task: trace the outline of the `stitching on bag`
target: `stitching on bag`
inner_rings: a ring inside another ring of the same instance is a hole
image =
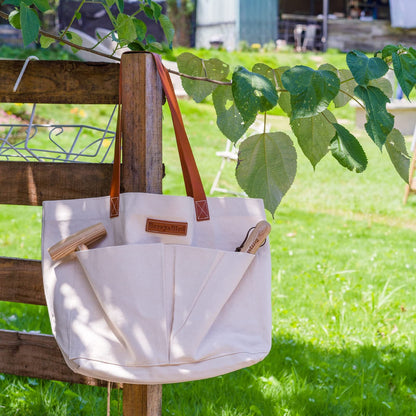
[[[210,219],[208,208],[208,205],[206,200],[202,200],[198,201],[194,201],[197,211],[197,219],[200,220],[206,220]]]
[[[119,197],[112,197],[110,200],[111,208],[111,212],[110,217],[118,216],[119,210]]]

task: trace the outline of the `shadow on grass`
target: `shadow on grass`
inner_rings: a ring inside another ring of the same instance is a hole
[[[416,415],[416,355],[411,351],[390,346],[381,349],[371,346],[362,346],[327,349],[311,343],[305,343],[283,335],[274,337],[272,350],[264,361],[250,368],[209,380],[168,386],[164,387],[164,415],[297,415],[301,416],[320,415],[330,416],[369,415]]]

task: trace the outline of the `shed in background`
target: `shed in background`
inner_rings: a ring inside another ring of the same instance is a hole
[[[240,42],[245,41],[250,45],[256,43],[263,45],[269,42],[275,42],[277,38],[278,18],[278,0],[262,0],[261,2],[249,0],[198,0],[196,4],[196,35],[195,42],[197,48],[209,48],[213,46],[220,45],[229,50],[234,50],[238,48]]]

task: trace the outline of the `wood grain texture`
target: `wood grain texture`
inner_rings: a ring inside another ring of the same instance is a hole
[[[0,203],[4,204],[25,205],[41,205],[44,200],[52,200],[107,196],[110,189],[112,169],[112,165],[108,164],[78,163],[80,164],[68,163],[26,162],[0,162]]]
[[[53,336],[17,332],[13,331],[0,330],[0,372],[22,376],[33,377],[55,380],[72,383],[85,384],[95,386],[107,386],[107,382],[73,373],[67,366]]]
[[[152,416],[161,415],[162,409],[162,385],[141,385],[123,384],[123,416]]]
[[[12,91],[25,61],[9,60],[0,60],[0,102],[30,103],[93,104],[114,104],[118,102],[118,88],[119,64],[113,63],[82,62],[74,61],[30,61],[24,73],[16,92]]]
[[[123,135],[122,161],[123,159],[121,192],[140,192],[161,193],[163,172],[162,161],[162,107],[163,97],[161,85],[152,54],[128,53],[122,55],[122,105]]]
[[[8,258],[0,257],[0,300],[5,301],[25,303],[39,305],[47,305],[44,294],[42,277],[41,262],[36,260],[28,260],[13,258]]]

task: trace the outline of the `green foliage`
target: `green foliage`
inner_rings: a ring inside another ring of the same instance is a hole
[[[235,143],[241,138],[255,120],[255,116],[251,119],[245,122],[235,104],[232,90],[230,85],[221,85],[216,88],[212,95],[213,99],[213,102],[217,117],[217,125],[221,132],[230,140]],[[232,105],[228,105],[230,101]]]
[[[292,119],[307,117],[313,117],[326,109],[331,101],[335,98],[339,91],[340,85],[340,80],[333,72],[324,70],[314,70],[308,67],[302,66],[296,66],[286,71],[282,76],[283,86],[288,90],[291,96]]]
[[[382,149],[393,127],[394,118],[385,108],[393,92],[390,82],[383,78],[388,69],[387,61],[378,57],[369,58],[361,52],[353,51],[346,55],[348,68],[337,69],[334,65],[323,64],[316,70],[302,65],[274,68],[263,63],[254,64],[252,72],[238,65],[232,74],[231,87],[211,85],[210,89],[199,81],[191,78],[195,75],[200,76],[207,73],[203,68],[206,61],[194,55],[187,53],[178,57],[181,72],[192,76],[188,79],[183,78],[183,84],[192,97],[199,101],[206,98],[211,90],[219,129],[232,142],[239,143],[244,158],[240,158],[236,173],[239,184],[249,196],[263,198],[266,206],[273,213],[285,191],[269,178],[285,177],[288,172],[296,172],[296,158],[288,157],[284,165],[275,151],[278,146],[275,141],[268,149],[268,156],[273,155],[276,159],[274,164],[265,159],[265,154],[260,153],[256,145],[267,142],[266,136],[244,137],[259,112],[267,111],[277,105],[290,117],[290,124],[302,151],[309,160],[314,168],[330,150],[335,159],[344,167],[358,173],[363,172],[369,163],[366,154],[357,138],[349,132],[347,128],[338,123],[334,114],[327,109],[332,105],[335,109],[344,107],[352,98],[365,107],[367,116],[366,131],[375,144]],[[408,180],[403,172],[406,168],[406,156],[398,142],[392,140],[389,144],[389,154],[393,155],[391,161],[403,179]],[[416,57],[409,53],[407,55],[416,61]],[[284,180],[285,184],[291,184],[291,180]],[[250,160],[248,152],[254,152]],[[258,185],[262,179],[264,182],[263,186]],[[271,94],[274,88],[276,95]]]
[[[387,138],[385,145],[389,156],[396,170],[404,181],[407,182],[409,181],[410,157],[408,154],[404,137],[399,130],[393,129]]]
[[[257,73],[248,71],[248,70],[242,67],[237,67],[232,76],[232,91],[235,104],[242,117],[245,122],[254,119],[259,112],[264,112],[273,108],[277,103],[278,97],[276,88],[269,79]]]
[[[394,91],[389,81],[383,77],[391,67],[408,99],[416,83],[416,49],[388,44],[384,49],[371,57],[355,49],[346,55],[346,67],[324,63],[316,69],[303,64],[304,54],[299,65],[277,66],[266,60],[247,67],[229,64],[216,57],[205,58],[203,50],[200,57],[187,52],[178,56],[177,61],[184,89],[198,103],[212,96],[218,129],[230,140],[240,146],[240,152],[244,155],[237,167],[236,174],[239,182],[249,196],[263,198],[266,206],[273,214],[278,204],[292,182],[296,171],[296,159],[288,149],[292,149],[278,131],[259,136],[245,137],[258,114],[272,111],[279,114],[285,113],[290,119],[290,125],[302,151],[314,169],[330,150],[335,159],[345,168],[359,173],[367,168],[367,156],[360,142],[336,119],[335,110],[344,108],[352,99],[365,108],[367,121],[365,125],[367,134],[381,151],[385,145],[394,167],[402,178],[407,181],[406,168],[408,162],[401,138],[393,130],[394,118],[387,110],[387,104]],[[140,11],[160,24],[170,46],[174,36],[173,26],[159,4],[150,0],[139,0],[139,11],[132,15],[123,14],[125,0],[106,0],[102,5],[114,27],[112,38],[117,44],[116,49],[126,46],[135,51],[163,51],[163,47],[147,31],[146,24],[135,17]],[[48,0],[5,0],[17,8],[8,18],[15,27],[21,27],[25,46],[38,39],[40,24],[37,11],[46,12],[49,8]],[[60,35],[60,41],[70,43],[76,50],[81,44],[81,39],[69,30],[72,23]],[[45,48],[52,43],[43,31],[39,43]],[[258,143],[267,144],[268,154],[259,152]],[[120,13],[115,18],[109,9],[115,3]],[[82,17],[80,6],[72,19]],[[288,156],[284,164],[280,155]],[[265,183],[259,186],[262,179]]]
[[[184,53],[178,57],[177,63],[179,71],[186,73],[192,76],[213,79],[211,80],[225,81],[229,72],[229,66],[221,61],[215,58],[207,60],[203,60],[190,53]],[[207,81],[201,81],[198,83],[192,82],[191,80],[184,78],[182,84],[187,94],[193,98],[196,102],[200,102],[212,93],[214,92],[218,85]]]
[[[335,159],[343,166],[352,171],[354,170],[358,173],[363,172],[367,166],[367,158],[365,153],[358,140],[345,128],[338,123],[334,123],[333,125],[336,131],[335,137],[331,140],[330,149]]]
[[[329,145],[335,134],[335,129],[333,125],[336,121],[335,116],[328,110],[325,111],[315,116],[306,118],[302,118],[291,120],[291,127],[298,140],[299,145],[305,155],[309,160],[314,168],[315,168],[317,164],[327,153],[329,149]]]
[[[292,184],[296,173],[296,164],[297,156],[291,140],[285,133],[280,132],[278,133],[265,133],[251,136],[243,142],[240,146],[236,171],[236,177],[239,185],[254,197],[263,198],[266,209],[273,213]]]
[[[128,15],[124,13],[124,0],[107,0],[101,3],[104,10],[107,14],[114,27],[113,31],[115,35],[113,39],[117,44],[117,49],[128,45],[133,50],[163,51],[163,47],[151,36],[146,37],[147,27],[143,21],[136,18],[135,15],[141,11],[149,18],[160,24],[166,38],[168,44],[171,45],[174,34],[174,28],[168,17],[162,14],[162,8],[160,4],[150,0],[139,0],[139,10],[132,15]],[[15,6],[16,10],[12,12],[9,17],[9,21],[12,26],[21,30],[24,44],[26,46],[39,40],[39,34],[41,29],[41,25],[36,9],[43,13],[47,12],[53,8],[48,0],[7,0],[3,3]],[[59,34],[61,42],[69,41],[73,47],[82,46],[81,38],[69,35],[69,30],[74,20],[82,18],[81,7],[86,1],[82,0],[79,7],[74,13],[73,19],[67,28]],[[55,40],[54,36],[50,36],[46,33],[42,33],[40,43],[42,47],[48,47],[54,42],[44,39],[48,37]],[[113,15],[110,8],[115,3],[119,12],[116,18]]]
[[[9,15],[9,22],[11,26],[17,29],[21,29],[20,16],[20,10],[13,10]]]
[[[359,85],[368,85],[370,80],[377,79],[385,75],[388,70],[388,65],[381,58],[375,57],[369,58],[363,53],[359,51],[352,51],[347,54],[346,60],[349,68],[354,78]]]
[[[401,46],[387,45],[381,52],[383,59],[387,61],[391,60],[394,70],[394,72],[401,87],[408,100],[412,90],[416,84],[416,50],[413,48],[406,48]]]
[[[386,110],[386,105],[389,100],[388,98],[379,88],[370,86],[366,87],[358,85],[353,92],[364,102],[367,113],[367,122],[365,126],[367,132],[370,137],[377,145],[381,149],[393,127],[394,123],[394,117]]]
[[[33,42],[37,40],[38,34],[40,27],[40,23],[39,18],[37,14],[34,9],[30,8],[29,6],[22,2],[20,8],[20,23],[21,27],[24,46],[27,46]]]

